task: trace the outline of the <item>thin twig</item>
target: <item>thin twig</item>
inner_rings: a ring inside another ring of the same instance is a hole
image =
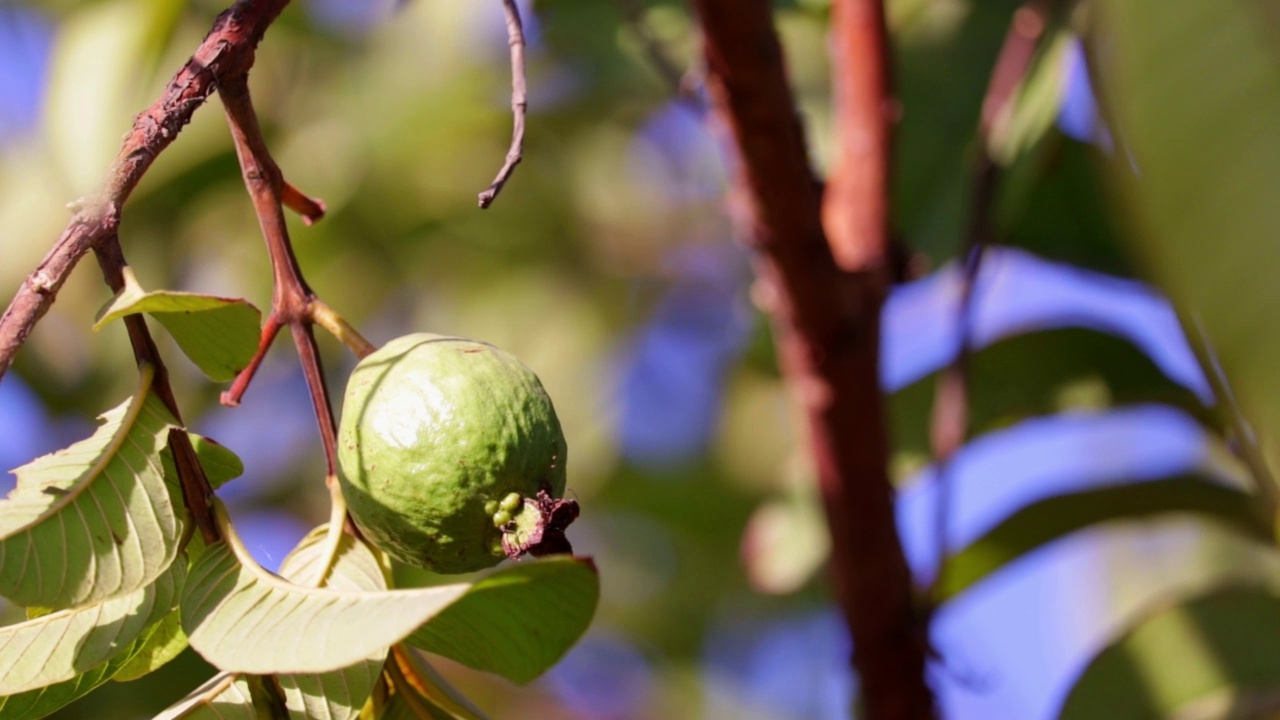
[[[979,148],[970,188],[969,221],[960,254],[963,259],[962,288],[955,318],[958,346],[953,361],[940,373],[930,426],[930,434],[938,490],[934,514],[937,567],[927,595],[936,604],[938,590],[944,586],[950,548],[949,535],[953,485],[953,458],[969,437],[969,369],[971,357],[976,287],[987,248],[995,242],[996,230],[993,219],[995,195],[1001,173],[992,153],[998,119],[1012,107],[1046,28],[1054,0],[1032,0],[1016,10],[993,69],[982,104],[978,130]]]
[[[515,0],[502,0],[510,50],[512,77],[511,105],[513,116],[513,131],[511,143],[503,165],[490,186],[478,195],[479,208],[489,208],[509,180],[522,159],[527,109],[527,86],[525,64],[525,39],[520,12]]]
[[[292,246],[283,212],[285,205],[303,206],[305,219],[306,202],[323,211],[323,205],[307,198],[287,183],[270,154],[260,128],[250,95],[246,75],[227,77],[220,90],[247,190],[253,203],[270,257],[274,278],[272,306],[262,330],[258,349],[250,365],[243,370],[223,398],[223,404],[233,405],[239,402],[271,344],[281,329],[289,327],[297,350],[317,421],[326,463],[326,482],[334,502],[330,530],[325,546],[325,562],[318,575],[323,581],[337,556],[339,536],[347,514],[337,479],[337,455],[336,424],[313,328],[317,324],[327,329],[362,358],[375,348],[341,317],[318,298],[305,281]],[[345,528],[354,535],[354,526],[346,522]]]
[[[185,502],[207,545],[217,542],[222,538],[212,511],[213,492],[186,430],[174,429],[168,433],[169,447],[173,455]],[[147,365],[153,368],[155,373],[152,389],[177,421],[182,424],[182,417],[170,384],[167,370],[142,315],[134,314],[124,318],[136,361],[139,366]],[[126,262],[117,236],[113,234],[94,250],[106,283],[114,293],[125,287]]]
[[[256,45],[289,0],[238,0],[231,8],[219,15],[207,37],[154,103],[135,118],[133,126],[109,170],[102,191],[94,197],[77,203],[76,211],[63,233],[34,272],[27,278],[0,319],[0,378],[11,367],[15,354],[50,307],[72,269],[86,253],[115,234],[119,226],[121,208],[157,156],[169,146],[226,74],[242,72],[253,64]]]

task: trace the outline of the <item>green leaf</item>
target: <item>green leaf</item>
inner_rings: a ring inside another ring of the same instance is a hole
[[[179,588],[186,573],[184,563],[175,563],[154,584],[129,594],[80,609],[60,611],[0,629],[0,695],[11,695],[74,679],[78,675],[115,657],[164,616],[170,614],[176,605]]]
[[[1262,717],[1245,711],[1262,696],[1274,703],[1280,692],[1280,654],[1274,651],[1274,638],[1280,637],[1280,599],[1270,590],[1254,587],[1231,587],[1210,592],[1170,607],[1167,602],[1137,621],[1131,628],[1093,658],[1074,685],[1059,714],[1060,720],[1193,718]]]
[[[101,310],[93,329],[99,329],[111,321],[131,314],[148,313],[162,323],[185,354],[211,379],[217,382],[230,382],[251,360],[257,349],[262,316],[256,307],[244,300],[172,291],[145,292],[135,282],[130,282]]]
[[[253,565],[241,564],[236,555],[249,558],[242,547],[234,551],[225,543],[210,547],[197,561],[184,588],[181,606],[183,625],[192,647],[214,666],[233,671],[260,674],[287,673],[326,673],[360,663],[375,653],[389,648],[467,592],[468,585],[452,585],[435,588],[388,591],[359,591],[311,588],[292,584]],[[228,540],[239,543],[233,535]]]
[[[104,424],[89,438],[15,470],[18,487],[0,505],[0,594],[18,604],[64,608],[81,606],[131,593],[152,583],[175,559],[184,522],[180,489],[166,481],[161,457],[173,419],[162,403],[148,392],[149,371],[137,396],[103,416]]]
[[[161,630],[165,620],[154,624],[128,647],[115,657],[80,674],[73,679],[34,690],[0,698],[0,716],[8,720],[33,720],[44,717],[82,697],[116,676],[119,671],[130,664]],[[165,619],[176,618],[176,613],[170,613]]]
[[[243,462],[234,452],[213,440],[194,433],[188,433],[200,464],[211,487],[215,490],[242,475],[244,471]],[[164,458],[166,471],[174,483],[179,483],[176,469],[170,452],[166,452]]]
[[[1102,488],[1051,497],[1028,505],[949,558],[938,590],[940,599],[950,599],[1007,565],[1043,546],[1074,532],[1105,522],[1134,519],[1176,512],[1193,513],[1219,520],[1262,542],[1268,542],[1274,537],[1272,524],[1257,498],[1242,491],[1192,476]]]
[[[407,688],[396,687],[397,693],[412,694],[422,705],[430,707],[433,715],[452,720],[487,720],[487,716],[415,652],[404,646],[399,646],[393,650],[393,657],[389,662],[396,662],[401,674],[413,687]],[[398,700],[400,705],[407,706],[406,700],[398,694],[392,698],[391,706]],[[381,720],[392,717],[389,710]]]
[[[206,682],[180,701],[153,718],[155,720],[260,720],[256,709],[253,704],[248,680],[233,673],[223,672]]]
[[[1071,37],[1065,30],[1050,29],[1050,37],[1028,68],[1025,76],[1010,102],[996,118],[991,133],[989,152],[998,163],[1008,166],[1041,140],[1052,127],[1058,115],[1064,90],[1064,61]]]
[[[1091,14],[1091,58],[1116,145],[1110,166],[1119,194],[1130,213],[1126,238],[1135,249],[1138,261],[1185,312],[1195,336],[1202,331],[1218,355],[1245,413],[1269,454],[1273,469],[1280,466],[1280,403],[1275,403],[1280,340],[1273,323],[1280,314],[1280,285],[1275,280],[1275,268],[1280,266],[1280,245],[1274,238],[1280,215],[1274,192],[1280,177],[1280,136],[1270,130],[1280,113],[1280,42],[1273,3],[1250,2],[1132,0],[1096,3]]]
[[[386,647],[373,650],[364,660],[350,666],[331,673],[279,675],[277,679],[284,693],[290,716],[302,720],[319,717],[331,720],[353,720],[358,717],[380,675],[388,654]],[[334,590],[353,592],[383,591],[387,589],[386,579],[373,553],[363,544],[344,534],[341,538],[338,555],[324,587]],[[327,560],[325,539],[327,526],[321,526],[308,535],[281,564],[280,574],[291,581],[303,582],[322,573]]]
[[[174,659],[188,646],[187,639],[181,628],[180,618],[178,612],[171,612],[156,624],[144,643],[137,648],[137,652],[112,676],[112,680],[119,682],[127,682],[138,679],[158,669]]]
[[[576,642],[586,630],[594,615],[599,596],[599,579],[592,561],[568,557],[553,557],[521,563],[504,569],[476,582],[467,594],[445,609],[408,639],[410,644],[476,669],[494,673],[518,683],[528,683],[554,665]]]

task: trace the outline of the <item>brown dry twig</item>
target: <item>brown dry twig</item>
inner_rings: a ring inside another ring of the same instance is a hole
[[[132,127],[110,168],[101,193],[80,203],[70,222],[44,259],[23,283],[0,320],[0,378],[6,372],[37,322],[48,310],[73,268],[86,253],[113,238],[120,224],[121,208],[157,156],[166,149],[226,75],[243,73],[253,64],[257,43],[290,0],[240,0],[217,17],[210,32],[190,59],[168,84],[158,100],[136,117]]]
[[[522,159],[527,111],[527,87],[525,63],[525,40],[522,19],[515,0],[502,0],[510,50],[512,77],[511,105],[513,116],[513,130],[512,139],[504,162],[490,186],[478,195],[478,206],[483,209],[490,207],[512,175]]]

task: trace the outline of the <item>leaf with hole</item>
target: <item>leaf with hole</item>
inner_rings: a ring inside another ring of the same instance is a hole
[[[5,501],[0,501],[0,594],[18,604],[62,608],[81,606],[135,592],[156,580],[175,559],[184,523],[180,488],[166,479],[161,455],[174,420],[162,403],[148,392],[151,371],[146,371],[138,395],[104,415],[104,423],[91,437],[15,470],[18,485]]]
[[[1247,710],[1275,709],[1280,698],[1280,654],[1260,639],[1280,636],[1280,598],[1270,589],[1237,586],[1221,588],[1171,606],[1165,600],[1092,658],[1074,684],[1060,711],[1059,720],[1093,720],[1097,718],[1207,718],[1271,716]]]
[[[11,695],[74,679],[78,675],[112,659],[174,609],[185,572],[184,563],[177,562],[153,584],[129,594],[86,607],[47,614],[32,620],[0,628],[0,695]]]
[[[230,382],[251,360],[257,349],[262,315],[256,307],[244,300],[173,291],[144,292],[135,281],[127,281],[125,286],[100,312],[93,329],[99,329],[113,320],[132,314],[148,313],[162,324],[185,354],[211,379],[217,382]]]
[[[472,668],[497,674],[518,683],[528,683],[550,668],[577,642],[592,621],[599,596],[599,580],[594,564],[589,560],[558,556],[523,563],[503,569],[475,582],[467,593],[442,611],[409,638],[409,644],[450,659]]]
[[[938,591],[941,600],[953,598],[1002,568],[1037,549],[1077,531],[1106,522],[1130,520],[1170,513],[1191,513],[1223,522],[1244,534],[1266,543],[1273,537],[1273,527],[1256,497],[1213,481],[1194,477],[1180,477],[1089,490],[1046,498],[1024,507],[978,539],[949,558]]]

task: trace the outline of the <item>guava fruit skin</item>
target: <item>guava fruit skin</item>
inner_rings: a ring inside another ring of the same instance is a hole
[[[505,557],[501,543],[502,533],[484,507],[513,493],[532,498],[542,489],[557,498],[564,495],[566,444],[551,402],[536,375],[513,356],[491,345],[467,339],[421,333],[397,338],[361,361],[348,381],[338,436],[340,481],[353,520],[367,539],[399,561],[441,573],[463,573],[491,567]]]

